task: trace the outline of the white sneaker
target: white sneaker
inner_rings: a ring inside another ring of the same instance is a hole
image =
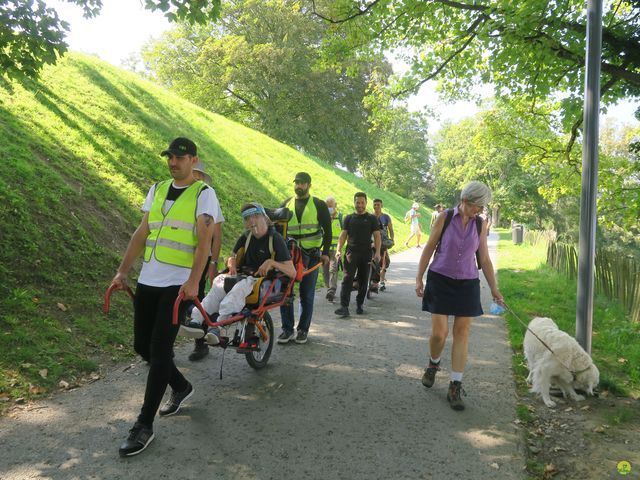
[[[220,334],[219,329],[215,328],[210,328],[204,336],[204,339],[207,344],[210,345],[214,346],[219,344],[220,343],[219,334]]]
[[[180,325],[179,330],[180,334],[188,337],[197,339],[202,338],[205,334],[202,324],[198,323],[192,320],[185,325]]]

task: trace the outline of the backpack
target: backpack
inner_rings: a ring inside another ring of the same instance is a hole
[[[446,209],[447,214],[443,226],[441,233],[440,238],[436,247],[436,251],[439,251],[440,244],[444,233],[451,221],[454,213],[454,209]],[[482,230],[482,226],[483,220],[480,216],[476,216],[475,221],[478,234],[480,237]],[[480,271],[481,268],[479,254],[479,252],[477,249],[475,253],[476,257],[477,266]]]
[[[388,231],[388,227],[390,223],[383,225],[382,221],[379,219],[381,239],[381,244],[382,248],[389,249],[393,247],[395,243],[394,242],[389,236]]]

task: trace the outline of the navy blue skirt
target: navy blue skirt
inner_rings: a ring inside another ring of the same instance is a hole
[[[422,303],[422,310],[435,314],[471,317],[479,316],[483,314],[480,299],[480,279],[456,280],[428,269],[425,290]]]

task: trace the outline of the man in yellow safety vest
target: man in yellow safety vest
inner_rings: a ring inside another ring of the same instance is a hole
[[[182,405],[193,393],[194,389],[173,363],[173,345],[180,326],[172,324],[173,305],[180,292],[186,300],[193,300],[198,294],[199,282],[210,252],[214,225],[224,221],[214,190],[193,177],[193,168],[198,160],[196,144],[187,138],[178,137],[160,154],[166,157],[172,179],[156,183],[150,188],[142,208],[144,215],[132,237],[112,283],[118,289],[126,288],[128,274],[136,259],[143,254],[144,260],[137,284],[134,303],[134,349],[150,364],[142,409],[126,440],[120,447],[119,452],[122,457],[133,456],[143,451],[154,438],[153,422],[168,385],[172,391],[169,399],[159,411],[160,417],[176,414]],[[178,319],[184,319],[187,302],[182,302]]]
[[[291,197],[283,202],[282,206],[288,208],[293,212],[293,216],[288,225],[288,235],[296,239],[302,250],[305,267],[312,267],[320,261],[324,264],[329,263],[329,255],[332,238],[332,232],[331,219],[327,205],[324,201],[310,195],[311,177],[307,172],[298,172],[294,178],[295,197]],[[294,305],[281,306],[282,332],[278,338],[278,343],[283,344],[293,339],[295,343],[302,344],[306,343],[312,316],[316,284],[318,275],[318,268],[304,277],[299,285],[300,307],[300,318],[297,328],[297,333],[294,334]]]

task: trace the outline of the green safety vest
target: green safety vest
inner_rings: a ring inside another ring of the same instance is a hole
[[[146,240],[144,258],[145,262],[150,261],[152,254],[159,262],[182,267],[190,268],[193,266],[194,256],[198,241],[196,230],[196,220],[197,200],[200,193],[207,186],[201,181],[197,181],[184,190],[166,214],[161,211],[173,180],[167,180],[156,184],[151,210],[149,211],[148,222],[150,232]]]
[[[336,250],[338,242],[342,229],[342,214],[339,212],[336,218],[332,219],[332,237],[331,250]]]
[[[312,197],[309,198],[299,223],[295,211],[295,197],[292,197],[289,201],[286,206],[294,214],[288,224],[288,235],[296,239],[301,247],[308,250],[314,248],[318,248],[322,245],[323,233],[318,221],[316,207]]]

